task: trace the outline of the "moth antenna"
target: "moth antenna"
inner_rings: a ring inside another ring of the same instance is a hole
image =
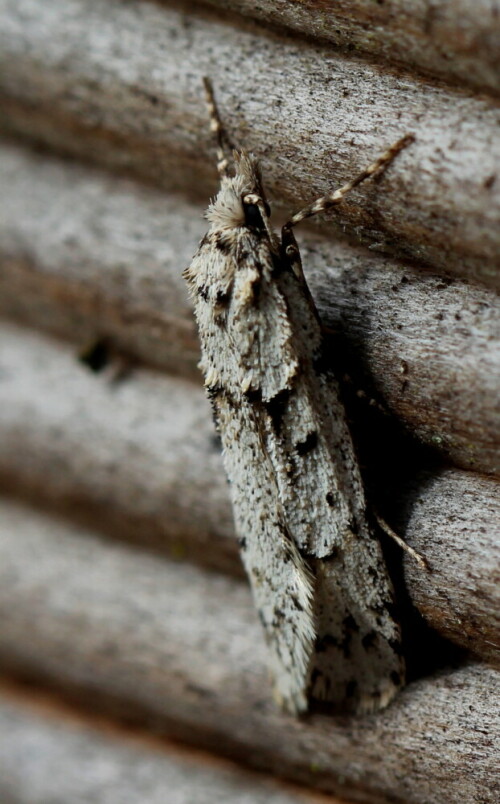
[[[217,168],[220,178],[227,177],[229,161],[225,152],[225,145],[232,151],[232,147],[228,141],[228,138],[222,123],[214,95],[212,83],[208,77],[203,77],[203,82],[206,98],[206,103],[210,120],[210,129],[214,136],[216,142],[217,164]]]
[[[403,540],[388,524],[378,513],[375,513],[376,520],[379,526],[402,550],[406,552],[426,571],[430,571],[430,567],[426,559]]]
[[[301,221],[318,213],[323,212],[341,203],[345,196],[354,188],[375,174],[385,170],[397,155],[400,151],[416,140],[413,134],[407,134],[388,148],[382,155],[354,178],[335,191],[325,196],[321,197],[302,209],[295,213],[290,220],[285,224],[284,229],[289,229]]]

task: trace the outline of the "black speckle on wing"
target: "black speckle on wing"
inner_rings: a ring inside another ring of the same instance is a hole
[[[261,294],[261,290],[262,286],[261,279],[260,277],[254,279],[251,286],[252,292],[252,298],[251,302],[254,306],[258,305]]]
[[[326,634],[316,639],[315,648],[316,653],[322,653],[326,652],[329,648],[334,647],[338,647],[339,643],[337,639],[330,634]]]
[[[331,491],[329,491],[326,495],[326,500],[328,505],[333,508],[337,504],[336,495]]]
[[[292,605],[296,610],[303,611],[304,609],[297,596],[293,594],[290,597],[290,601]]]
[[[335,711],[343,707],[338,707],[336,700],[340,688],[331,673],[331,670],[325,673],[322,669],[314,668],[311,674],[308,688],[309,692],[313,696],[310,700],[310,705],[314,706],[314,702],[322,701],[321,711]],[[345,704],[346,698],[343,686],[342,692],[342,696]],[[353,687],[353,694],[356,694],[357,689]],[[330,705],[335,699],[335,705]]]
[[[225,391],[221,385],[213,385],[211,386],[206,386],[205,390],[209,400],[215,399]]]
[[[226,307],[229,305],[231,298],[231,292],[225,291],[219,289],[216,293],[215,298],[215,304],[219,307]]]
[[[347,614],[343,621],[343,626],[346,631],[351,632],[359,632],[359,625],[351,614]]]
[[[376,632],[372,630],[363,636],[361,641],[363,647],[367,650],[374,646],[377,640],[377,636]]]
[[[233,244],[224,236],[218,233],[214,239],[214,246],[220,253],[224,255],[228,255],[233,249]]]
[[[272,425],[277,435],[279,435],[282,427],[282,420],[285,413],[291,392],[289,389],[283,389],[274,397],[267,402],[264,403],[267,412],[271,419]]]
[[[295,448],[299,455],[303,456],[315,449],[318,443],[318,433],[315,431],[311,431],[304,440],[295,444]]]
[[[351,645],[353,634],[351,631],[346,631],[342,639],[339,643],[339,648],[345,658],[348,659],[351,655]]]
[[[245,398],[251,403],[255,405],[262,403],[262,392],[261,388],[257,387],[258,388],[250,388],[246,391],[244,393]]]

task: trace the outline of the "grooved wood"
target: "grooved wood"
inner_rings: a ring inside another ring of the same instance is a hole
[[[14,695],[4,685],[0,690],[0,795],[3,803],[12,802],[19,804],[56,804],[117,804],[146,802],[150,804],[236,804],[343,804],[338,798],[334,800],[242,769],[230,763],[200,751],[189,751],[155,738],[144,730],[125,731],[100,718],[80,718],[68,707],[53,707],[55,699]]]
[[[385,61],[403,65],[408,69],[430,73],[459,86],[468,85],[498,94],[500,85],[500,63],[498,57],[500,46],[500,6],[497,0],[382,0],[269,0],[204,0],[210,5],[231,10],[316,39],[325,39],[340,49],[378,62]]]
[[[142,360],[199,380],[197,338],[180,270],[189,263],[205,227],[201,206],[134,183],[6,146],[0,149],[0,182],[10,190],[0,221],[0,313],[70,338],[81,348],[98,337]],[[334,331],[331,354],[340,375],[347,373],[352,376],[352,387],[376,394],[401,424],[445,458],[463,467],[500,475],[500,413],[498,387],[500,371],[500,299],[489,290],[421,272],[411,266],[303,231],[297,234],[302,248],[304,266],[325,325]]]
[[[40,500],[62,507],[72,515],[90,519],[104,529],[147,546],[159,547],[179,557],[202,555],[212,565],[211,541],[217,533],[217,566],[239,567],[234,541],[232,517],[218,445],[203,390],[188,381],[134,369],[112,362],[107,371],[96,375],[80,363],[77,352],[16,328],[1,330],[0,349],[0,429],[0,472],[3,486],[15,493],[20,489]]]
[[[492,804],[498,800],[499,711],[493,702],[500,692],[500,674],[491,668],[475,665],[440,672],[410,685],[386,710],[374,716],[354,718],[314,715],[300,721],[280,714],[271,700],[261,630],[246,587],[239,582],[101,541],[61,523],[12,506],[2,505],[0,572],[0,657],[5,667],[18,663],[31,674],[80,691],[90,706],[114,707],[147,720],[157,728],[192,744],[198,744],[287,777],[359,802],[404,802],[408,804],[463,804],[464,800]]]
[[[125,540],[241,575],[226,482],[210,418],[209,406],[201,389],[192,384],[137,369],[120,378],[112,362],[103,373],[93,374],[78,362],[75,353],[56,343],[6,327],[0,330],[0,480],[3,487],[63,510]],[[498,482],[459,471],[438,472],[418,477],[412,467],[397,466],[397,479],[385,475],[378,454],[372,455],[373,469],[385,491],[384,511],[409,543],[429,559],[432,573],[426,573],[409,557],[404,558],[412,598],[433,627],[453,641],[500,665],[499,532],[500,514]],[[407,488],[398,484],[399,476],[406,471],[412,481]]]
[[[289,209],[327,192],[362,168],[400,136],[411,131],[417,138],[379,182],[359,188],[333,217],[367,243],[432,264],[440,271],[475,278],[499,288],[500,184],[496,179],[500,154],[500,109],[496,100],[438,86],[340,55],[329,46],[321,47],[219,19],[214,13],[144,2],[127,4],[116,0],[14,0],[3,0],[0,63],[1,128],[5,131],[120,169],[130,169],[164,186],[177,186],[188,192],[213,191],[209,135],[201,87],[202,74],[211,75],[230,136],[262,157],[270,194]]]
[[[125,745],[103,728],[70,724],[63,713],[30,712],[0,693],[0,799],[17,804],[172,800],[311,802],[318,789],[369,804],[495,804],[499,799],[500,616],[499,372],[500,136],[500,6],[498,0],[208,0],[202,5],[160,0],[0,0],[0,316],[0,380],[0,664],[2,671],[81,708],[139,723],[142,728],[308,785],[310,793],[220,765],[208,768],[171,752],[159,758],[151,744]],[[315,714],[301,720],[284,717],[271,702],[264,639],[242,575],[219,448],[197,373],[198,343],[181,275],[206,227],[201,213],[216,189],[214,153],[200,79],[210,75],[228,135],[260,157],[277,227],[289,213],[351,178],[399,136],[412,131],[416,138],[381,177],[358,188],[335,213],[297,231],[308,279],[327,331],[327,352],[340,378],[371,506],[430,563],[428,573],[384,538],[402,618],[410,684],[387,710],[371,717],[344,718]],[[92,369],[80,359],[97,344],[102,365]]]
[[[421,476],[408,492],[406,511],[400,514],[397,523],[408,536],[408,541],[426,556],[431,569],[430,573],[423,572],[416,562],[405,558],[405,578],[412,600],[429,623],[437,625],[441,634],[474,652],[476,644],[483,643],[483,656],[500,666],[500,489],[495,489],[491,483],[477,476],[448,470],[433,476],[429,474]]]

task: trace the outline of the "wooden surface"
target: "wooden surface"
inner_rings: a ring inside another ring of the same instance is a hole
[[[500,570],[500,370],[500,193],[499,0],[276,1],[208,0],[204,6],[167,0],[0,0],[0,459],[0,798],[10,803],[149,801],[241,801],[312,802],[323,791],[368,804],[490,804],[499,800]],[[326,354],[337,371],[371,503],[429,563],[429,573],[383,539],[400,600],[410,684],[380,716],[341,719],[320,712],[298,721],[281,715],[271,700],[263,640],[238,558],[225,478],[198,372],[198,343],[181,275],[206,227],[201,214],[217,185],[201,82],[203,74],[212,78],[225,123],[233,140],[260,156],[278,227],[287,213],[352,176],[400,135],[412,131],[417,139],[377,182],[363,184],[331,218],[297,230],[308,279],[328,334]],[[297,789],[244,769],[244,765],[305,786]]]
[[[221,567],[226,559],[240,570],[233,539],[232,515],[220,455],[220,447],[213,430],[209,408],[202,389],[188,381],[139,370],[117,378],[112,364],[109,371],[96,375],[81,364],[75,351],[16,329],[3,328],[0,347],[2,436],[0,449],[3,483],[37,496],[56,506],[64,504],[72,513],[87,516],[116,533],[188,558],[190,553],[206,554],[209,565],[212,557],[207,549],[213,534],[218,534]]]
[[[500,492],[490,481],[467,473],[448,470],[435,475],[421,476],[408,492],[406,512],[395,519],[400,531],[408,534],[408,542],[426,556],[432,571],[426,574],[413,560],[405,559],[405,578],[412,600],[429,623],[443,635],[474,651],[477,644],[483,644],[482,656],[500,666]]]
[[[0,688],[0,732],[9,736],[0,742],[0,794],[2,802],[21,802],[27,804],[69,804],[144,802],[148,804],[235,804],[342,804],[341,801],[273,780],[266,776],[242,770],[237,766],[200,751],[189,752],[165,740],[156,739],[145,730],[118,728],[112,721],[84,716],[63,705],[53,696],[37,694],[31,690],[4,684]]]
[[[72,339],[80,349],[96,337],[107,337],[114,345],[142,360],[199,380],[197,338],[181,274],[205,229],[201,205],[95,171],[6,146],[0,150],[0,182],[10,189],[0,225],[0,312]],[[349,245],[309,233],[299,233],[305,268],[325,325],[338,334],[334,344],[339,375],[347,373],[353,377],[353,385],[375,395],[408,430],[443,457],[465,468],[500,475],[500,414],[498,384],[500,369],[500,299],[488,289],[441,277]]]
[[[262,157],[271,197],[289,209],[307,202],[353,175],[402,135],[412,131],[417,141],[401,155],[380,183],[359,189],[334,217],[368,244],[398,252],[452,274],[472,277],[500,288],[498,266],[500,239],[500,182],[495,180],[500,154],[498,101],[460,89],[446,88],[336,53],[329,45],[323,47],[222,20],[207,11],[146,2],[126,3],[115,0],[3,0],[4,18],[0,41],[0,128],[68,153],[99,161],[118,169],[129,169],[161,185],[205,195],[214,190],[212,161],[207,161],[209,138],[200,77],[211,74],[230,136]]]
[[[420,0],[303,0],[299,3],[288,0],[204,0],[214,6],[232,10],[243,15],[265,21],[279,28],[284,27],[316,39],[325,39],[345,53],[384,61],[434,75],[459,86],[470,85],[498,94],[500,90],[500,66],[498,55],[500,44],[500,4],[496,0]]]
[[[226,484],[207,402],[201,389],[185,380],[162,376],[137,368],[117,380],[113,363],[103,373],[94,374],[79,362],[73,351],[53,341],[25,333],[14,327],[0,329],[0,478],[3,485],[54,508],[61,508],[118,537],[168,554],[241,575]],[[404,558],[413,601],[438,632],[500,666],[500,498],[498,481],[455,470],[435,470],[431,475],[412,476],[407,489],[388,477],[382,481],[387,499],[383,513],[397,525],[398,533],[429,560],[431,572],[427,573],[409,557]],[[374,471],[380,473],[380,463],[374,455]]]
[[[0,611],[2,622],[0,654],[4,668],[22,668],[25,674],[55,682],[102,709],[127,712],[176,737],[349,798],[353,801],[449,804],[466,801],[497,802],[499,711],[491,702],[500,692],[500,673],[483,665],[470,665],[454,671],[444,670],[410,685],[387,710],[374,716],[355,718],[314,715],[302,721],[279,714],[271,699],[265,664],[265,650],[247,586],[238,581],[144,554],[100,539],[57,520],[6,503],[1,506]]]
[[[98,337],[107,337],[121,349],[160,368],[201,380],[197,365],[199,354],[197,334],[181,271],[189,262],[206,228],[202,206],[191,203],[181,196],[164,192],[75,164],[4,144],[0,149],[0,182],[9,189],[0,220],[0,312],[34,327],[44,328],[70,339],[80,348]]]

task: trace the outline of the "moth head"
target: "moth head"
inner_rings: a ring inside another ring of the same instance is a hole
[[[207,211],[206,216],[212,225],[212,229],[221,229],[242,227],[269,230],[270,207],[266,200],[262,185],[261,174],[258,162],[254,156],[243,151],[233,153],[235,171],[234,176],[222,178],[219,192]]]

